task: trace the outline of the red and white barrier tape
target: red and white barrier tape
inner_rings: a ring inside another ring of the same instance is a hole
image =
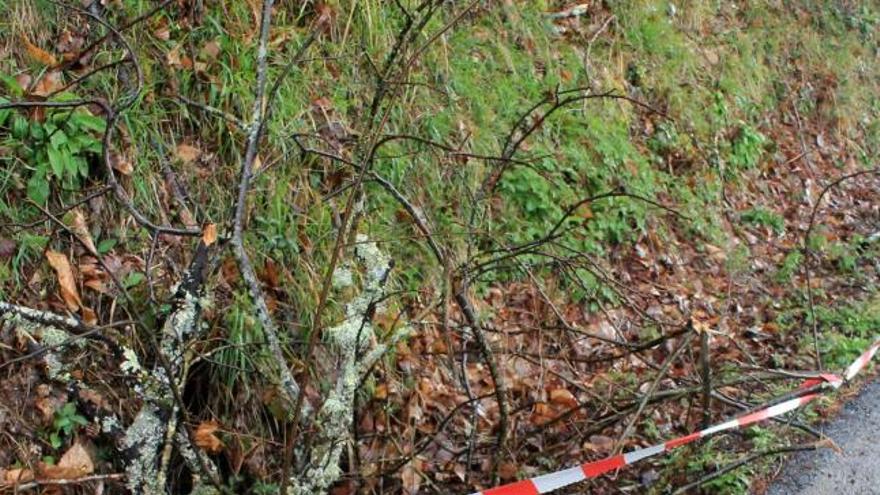
[[[547,493],[611,471],[673,449],[719,432],[745,427],[754,423],[785,414],[804,405],[817,397],[818,393],[810,393],[774,405],[663,443],[587,463],[574,467],[474,493],[470,495],[534,495]],[[823,374],[805,381],[800,388],[807,388],[824,383],[835,389],[849,381],[863,369],[880,348],[880,338],[847,368],[843,378],[833,374]]]

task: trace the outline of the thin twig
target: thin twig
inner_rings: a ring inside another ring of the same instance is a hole
[[[86,476],[78,478],[62,479],[41,479],[19,484],[11,484],[15,492],[37,488],[41,486],[54,485],[72,485],[98,481],[120,481],[126,478],[124,473],[114,473],[110,474],[102,474]]]
[[[690,331],[682,340],[680,344],[671,355],[667,358],[662,367],[641,400],[637,409],[617,440],[614,452],[618,453],[622,450],[625,441],[633,431],[634,427],[646,405],[656,389],[659,383],[666,374],[668,370],[677,359],[679,355],[687,346],[693,338],[695,333]]]
[[[242,165],[233,220],[233,234],[230,241],[244,281],[247,286],[268,345],[278,368],[281,390],[290,404],[299,399],[300,389],[289,368],[281,346],[278,329],[269,311],[262,288],[244,245],[244,219],[247,206],[247,199],[255,161],[263,128],[265,95],[268,67],[268,46],[273,0],[264,0],[260,23],[260,35],[257,58],[257,80],[251,120],[248,129],[247,143]]]

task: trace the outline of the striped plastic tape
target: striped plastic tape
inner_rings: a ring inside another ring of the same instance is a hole
[[[800,407],[818,397],[818,393],[805,393],[805,395],[791,399],[681,437],[648,447],[617,455],[555,472],[473,493],[472,495],[534,495],[547,493],[586,480],[640,461],[720,432],[744,427],[771,418],[783,415]],[[800,387],[807,388],[826,382],[830,388],[839,388],[844,382],[848,382],[864,368],[880,348],[879,338],[847,368],[843,378],[833,374],[821,374],[807,380]]]

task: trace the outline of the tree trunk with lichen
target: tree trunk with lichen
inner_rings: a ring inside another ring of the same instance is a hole
[[[140,392],[143,404],[134,421],[127,429],[122,444],[129,457],[126,470],[128,488],[134,493],[149,495],[165,494],[169,465],[175,446],[187,462],[193,474],[195,487],[202,485],[199,474],[201,470],[196,456],[201,454],[192,447],[186,434],[178,430],[181,412],[178,400],[186,381],[190,366],[194,357],[191,344],[202,337],[202,329],[199,320],[202,304],[203,273],[207,259],[208,248],[201,242],[192,262],[174,297],[172,311],[162,327],[156,364],[150,372],[142,368],[133,354],[123,363],[123,369],[132,374],[142,385]]]
[[[290,493],[294,495],[306,495],[326,492],[343,474],[340,465],[341,454],[350,438],[354,413],[356,391],[364,375],[391,345],[407,333],[404,329],[394,335],[388,344],[373,344],[375,336],[371,320],[378,306],[384,298],[386,281],[393,264],[392,260],[364,236],[358,234],[355,255],[364,268],[362,291],[346,305],[344,321],[326,331],[325,335],[335,352],[339,370],[334,387],[314,417],[313,423],[320,430],[310,452],[301,452],[301,465],[307,466],[304,471],[291,479]],[[351,270],[347,267],[342,267],[334,273],[334,287],[340,289],[352,284]]]

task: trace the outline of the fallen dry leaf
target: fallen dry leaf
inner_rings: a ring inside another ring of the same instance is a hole
[[[98,321],[96,313],[91,309],[87,307],[83,306],[81,312],[82,318],[85,323],[92,326],[96,325]]]
[[[551,409],[549,405],[542,402],[538,402],[535,406],[530,419],[533,425],[539,426],[553,419],[553,414]]]
[[[179,45],[175,47],[168,51],[165,58],[167,64],[171,67],[181,67],[182,64]]]
[[[203,421],[198,426],[195,432],[195,444],[207,452],[213,454],[220,452],[225,444],[214,434],[219,429],[220,425],[217,421]]]
[[[41,414],[44,424],[51,424],[51,422],[58,406],[58,399],[50,396],[46,396],[44,397],[39,397],[34,400],[35,407]]]
[[[203,234],[202,239],[205,245],[206,246],[210,246],[216,242],[218,237],[216,224],[211,223],[205,226],[203,230]]]
[[[0,238],[0,260],[12,257],[16,253],[17,249],[17,245],[15,241],[11,239],[5,238]]]
[[[110,161],[113,168],[120,173],[127,176],[131,175],[133,172],[133,166],[130,160],[124,156],[120,154],[115,153],[111,155],[111,159]]]
[[[578,404],[578,402],[572,393],[566,389],[562,388],[551,389],[549,396],[550,401],[555,404],[562,405],[568,407],[576,407]]]
[[[30,42],[23,34],[22,36],[22,40],[29,56],[33,60],[42,64],[52,66],[58,62],[54,56]]]
[[[71,229],[78,239],[84,244],[91,254],[97,254],[97,250],[96,248],[88,227],[85,216],[79,208],[75,208],[72,212]]]
[[[34,479],[33,471],[29,469],[20,468],[16,468],[5,471],[4,478],[4,484],[11,485],[31,481]]]
[[[202,54],[209,60],[216,60],[221,52],[220,44],[216,41],[209,41],[203,46],[202,50]]]
[[[62,75],[60,71],[50,71],[45,74],[36,84],[32,92],[33,95],[42,96],[47,96],[64,87],[62,79]]]
[[[154,29],[153,34],[157,39],[164,41],[168,41],[170,38],[170,29],[167,20],[163,18],[160,21],[158,26]]]
[[[111,410],[111,405],[108,400],[104,398],[101,394],[91,389],[85,388],[79,389],[78,395],[83,399],[89,402],[102,409],[107,410]]]
[[[96,278],[92,278],[84,281],[84,286],[90,288],[96,292],[104,294],[109,293],[107,288],[102,281]]]
[[[602,435],[591,435],[588,442],[584,444],[584,448],[591,451],[603,453],[611,452],[615,441],[610,437]]]
[[[519,470],[517,464],[510,462],[505,462],[500,465],[498,470],[498,474],[503,481],[511,480],[516,478]]]
[[[56,465],[49,465],[43,464],[40,469],[42,476],[51,479],[66,479],[82,477],[94,473],[94,463],[87,449],[81,443],[77,442],[66,451]]]
[[[84,43],[84,39],[80,36],[72,33],[69,30],[65,29],[59,36],[55,43],[55,50],[63,54],[65,59],[72,58],[68,56],[75,56],[74,52],[78,52],[82,47]]]
[[[70,311],[77,311],[81,305],[81,300],[79,295],[70,263],[65,255],[56,251],[50,250],[46,250],[46,256],[50,265],[56,272],[60,288],[61,295]]]
[[[267,286],[272,289],[277,289],[280,285],[280,278],[278,265],[271,258],[267,258],[264,265],[263,270],[261,270],[260,275],[261,280],[266,283]]]
[[[179,144],[176,149],[176,156],[179,160],[185,164],[192,162],[198,158],[201,154],[201,151],[197,148],[193,146],[185,144]]]
[[[421,477],[411,461],[402,470],[400,475],[402,484],[403,492],[408,495],[413,495],[418,493],[421,482]]]

